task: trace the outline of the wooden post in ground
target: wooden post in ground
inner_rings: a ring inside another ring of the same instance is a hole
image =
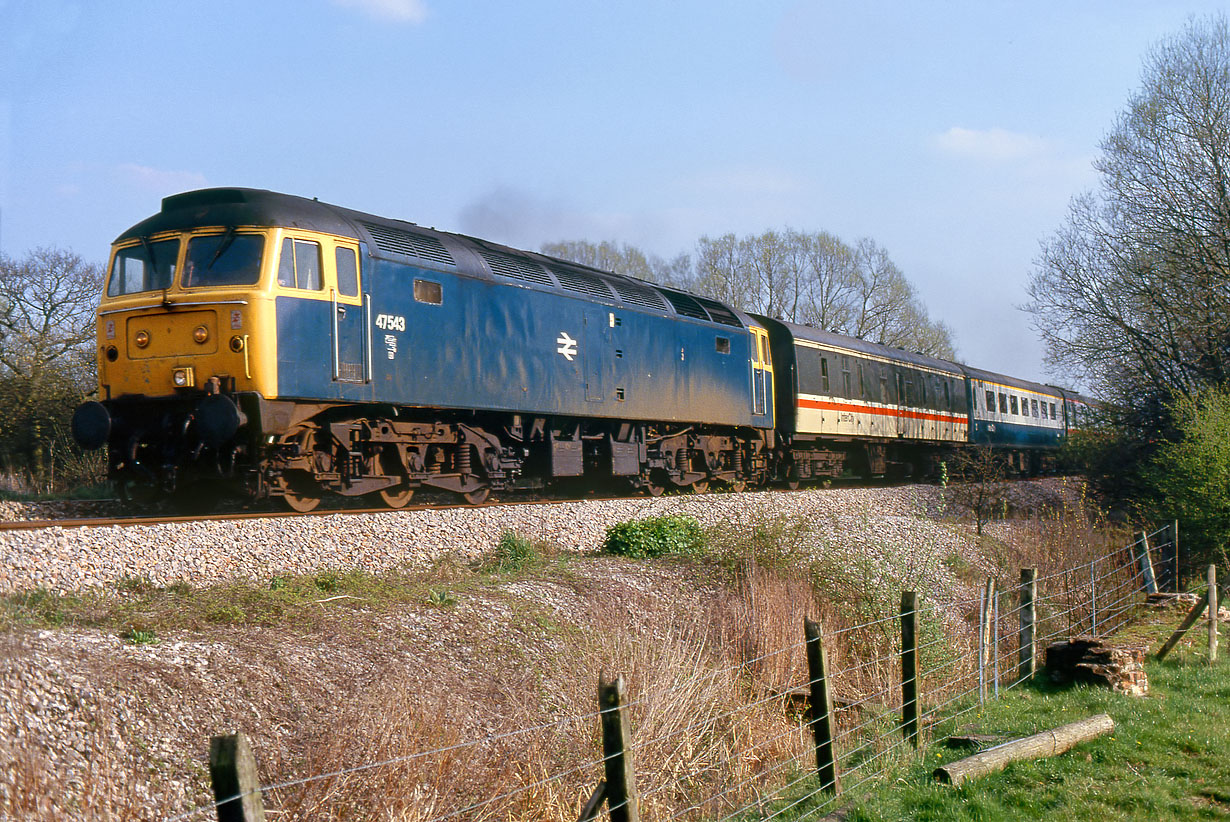
[[[817,773],[822,789],[831,791],[835,795],[840,793],[840,784],[834,744],[834,731],[831,683],[828,674],[829,669],[826,649],[823,642],[823,627],[821,621],[804,620],[810,686],[810,721],[814,737]]]
[[[255,759],[246,735],[238,733],[232,735],[216,736],[211,739],[209,766],[212,786],[217,808],[217,822],[264,822],[265,817]]]
[[[901,605],[901,656],[902,678],[902,727],[904,738],[917,748],[919,744],[918,729],[918,673],[916,619],[917,609],[917,596],[915,591],[902,592]]]
[[[1216,570],[1215,565],[1211,564],[1207,567],[1207,579],[1208,589],[1207,596],[1208,618],[1209,664],[1216,662],[1218,650],[1218,593],[1216,585]]]
[[[980,704],[984,703],[991,681],[990,671],[992,656],[992,645],[996,591],[996,585],[993,577],[988,577],[985,583],[982,599],[982,616],[979,639],[980,647],[979,659],[980,677]]]
[[[639,822],[639,804],[630,744],[630,726],[627,717],[625,683],[622,674],[609,681],[604,672],[600,677],[599,693],[607,801],[611,822]]]
[[[1019,657],[1018,680],[1024,681],[1033,677],[1036,670],[1034,650],[1036,613],[1035,608],[1037,570],[1032,568],[1022,568],[1020,574],[1019,643]]]
[[[1174,566],[1173,570],[1174,582],[1174,592],[1178,593],[1182,591],[1180,575],[1179,540],[1179,520],[1175,519],[1171,526],[1171,532],[1174,555]]]
[[[1096,576],[1096,559],[1090,562],[1090,582],[1091,632],[1090,636],[1098,637],[1097,605]]]
[[[1182,637],[1198,620],[1208,606],[1210,598],[1206,596],[1195,604],[1180,625],[1172,634],[1155,655],[1156,661],[1161,661],[1169,653]]]
[[[1137,548],[1137,558],[1145,589],[1146,594],[1158,593],[1158,589],[1150,555],[1150,551],[1147,533],[1141,530],[1138,541],[1134,544]]]

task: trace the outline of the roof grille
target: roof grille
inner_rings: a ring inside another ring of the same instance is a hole
[[[667,304],[659,292],[634,280],[620,279],[612,279],[610,283],[624,303],[662,310],[667,310]]]
[[[583,293],[606,300],[612,300],[612,291],[603,280],[591,274],[559,267],[550,267],[551,272],[555,274],[561,287],[567,290]]]
[[[702,306],[692,297],[686,294],[665,289],[659,289],[663,295],[671,304],[678,314],[698,319],[709,321],[710,317]]]
[[[714,322],[736,327],[743,327],[742,323],[734,313],[724,305],[716,301],[698,296],[694,299],[703,306],[708,312]]]
[[[479,253],[487,262],[494,273],[506,277],[549,286],[555,285],[551,277],[536,263],[504,253],[480,248]]]
[[[363,227],[368,231],[378,248],[386,252],[416,257],[426,260],[455,266],[455,261],[440,241],[436,237],[416,234],[399,229],[367,222],[362,222]]]

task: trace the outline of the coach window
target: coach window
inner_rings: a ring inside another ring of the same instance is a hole
[[[419,279],[415,279],[413,286],[414,297],[416,301],[429,304],[438,305],[442,304],[442,288],[441,284],[433,281]]]
[[[1010,395],[1010,413],[1013,415],[1019,415],[1018,404],[1018,399],[1016,395]]]
[[[843,378],[843,397],[852,398],[850,372],[847,370],[843,370],[842,374]]]
[[[866,385],[864,377],[864,370],[863,365],[860,361],[857,365],[857,369],[859,389],[859,398],[863,400],[866,396]]]
[[[1021,415],[1026,417],[1030,416],[1029,399],[1025,397],[1021,397]]]
[[[335,255],[338,290],[341,295],[351,297],[358,296],[358,277],[356,252],[352,248],[339,246],[336,250]]]
[[[949,383],[946,379],[943,384],[944,388],[945,406],[945,410],[951,410],[952,406],[951,401],[951,391]]]
[[[995,395],[993,391],[988,390],[985,392],[986,410],[989,412],[995,412],[996,408]]]
[[[320,290],[322,285],[319,244],[315,242],[285,238],[283,242],[278,272],[278,282],[282,286],[307,290]]]
[[[1031,409],[1033,418],[1039,417],[1039,410],[1038,401],[1035,399],[1031,399]]]
[[[1001,414],[1008,414],[1008,407],[1007,398],[1004,393],[1000,392],[998,395],[999,405],[999,410]]]
[[[821,357],[820,359],[822,388],[825,394],[829,393],[830,389],[829,375],[828,371],[827,358]]]
[[[1049,403],[1050,407],[1050,417],[1053,421],[1057,419],[1056,408],[1056,404],[1053,402]]]

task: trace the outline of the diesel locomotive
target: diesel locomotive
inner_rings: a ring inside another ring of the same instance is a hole
[[[1021,471],[1036,471],[1065,437],[1081,398],[1058,389],[740,311],[702,296],[495,243],[270,191],[221,187],[166,197],[159,212],[122,233],[113,245],[97,319],[98,397],[75,412],[71,431],[82,448],[108,448],[110,477],[121,486],[170,494],[201,481],[214,481],[254,498],[275,497],[299,512],[313,509],[328,495],[373,497],[402,508],[421,487],[448,490],[478,504],[493,490],[539,488],[564,478],[621,479],[655,496],[666,488],[792,484],[851,471],[868,475],[923,472],[962,444],[985,443],[1004,450]]]

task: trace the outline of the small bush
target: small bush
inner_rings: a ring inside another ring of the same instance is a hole
[[[643,558],[674,554],[688,555],[697,553],[705,547],[705,536],[699,524],[693,517],[679,515],[668,515],[620,523],[608,528],[604,545],[604,552],[635,558]]]
[[[505,531],[496,546],[495,557],[492,570],[499,572],[508,572],[522,570],[536,559],[537,551],[534,544],[529,540],[511,531]]]

